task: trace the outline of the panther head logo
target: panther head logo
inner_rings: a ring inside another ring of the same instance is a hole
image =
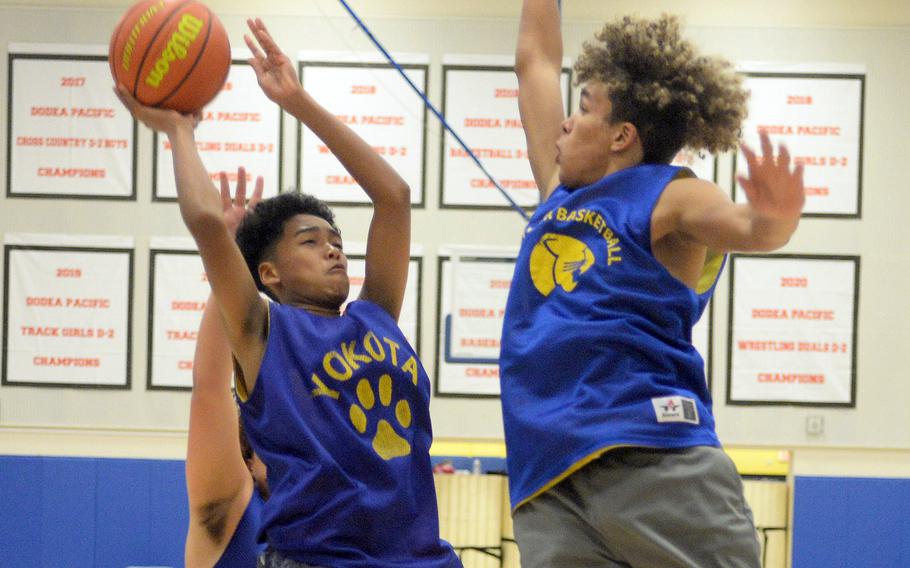
[[[565,235],[546,232],[532,250],[530,257],[530,271],[533,283],[537,289],[542,295],[547,296],[558,286],[562,287],[566,292],[572,292],[577,285],[576,276],[585,272],[596,262],[593,252],[581,241]]]

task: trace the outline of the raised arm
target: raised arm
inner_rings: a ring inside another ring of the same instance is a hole
[[[660,238],[660,233],[675,232],[717,252],[739,251],[756,252],[776,250],[788,242],[798,225],[805,200],[802,165],[797,165],[791,172],[789,151],[782,145],[776,158],[768,134],[761,133],[762,156],[758,157],[749,147],[743,145],[742,150],[748,164],[749,176],[737,178],[748,199],[748,204],[734,204],[724,192],[711,183],[696,179],[685,179],[672,182],[655,210],[655,237]]]
[[[254,483],[241,449],[238,428],[238,410],[231,394],[232,361],[230,348],[215,299],[210,296],[203,312],[197,337],[193,365],[193,388],[191,400],[186,467],[187,488],[190,511],[190,523],[186,543],[186,566],[208,566],[220,556],[241,518],[254,488]],[[263,186],[259,182],[247,206],[245,188],[241,183],[232,203],[226,175],[221,174],[221,197],[223,214],[229,233],[233,236],[247,209],[253,209],[261,198]]]
[[[214,296],[221,311],[229,343],[240,364],[245,376],[255,380],[264,348],[264,328],[268,308],[266,302],[259,294],[253,279],[226,223],[222,210],[222,202],[197,151],[193,130],[198,119],[168,110],[147,107],[139,104],[122,85],[117,92],[124,104],[137,119],[153,129],[165,133],[171,142],[179,208],[185,224],[197,244]],[[238,181],[238,187],[246,183],[244,174]],[[253,385],[247,383],[249,393]]]
[[[223,330],[215,300],[209,297],[198,332],[193,369],[193,391],[191,401],[186,467],[187,492],[190,510],[190,523],[186,544],[187,566],[211,564],[212,558],[217,559],[239,522],[254,487],[252,478],[241,452],[238,431],[238,412],[230,391],[232,369],[230,348]]]
[[[546,199],[558,183],[558,165],[555,145],[562,131],[562,125],[566,118],[561,89],[561,75],[563,52],[559,11],[557,0],[524,0],[520,24],[515,64],[519,87],[519,110],[526,138],[528,154],[533,175],[539,189],[541,202]]]
[[[381,306],[397,320],[402,306],[407,276],[410,248],[410,189],[400,175],[359,136],[314,100],[302,87],[291,62],[275,43],[262,21],[257,19],[247,21],[255,41],[246,35],[246,42],[253,55],[250,63],[255,71],[260,85],[267,96],[300,121],[322,140],[367,194],[373,203],[373,215],[368,233],[365,282],[360,296]]]

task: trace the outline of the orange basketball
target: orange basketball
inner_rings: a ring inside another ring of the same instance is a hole
[[[129,9],[117,25],[111,37],[109,49],[109,62],[115,82],[125,85],[137,100],[146,105],[173,109],[183,113],[192,113],[200,110],[217,95],[226,81],[231,61],[231,51],[226,31],[217,17],[203,4],[195,0],[140,0]]]

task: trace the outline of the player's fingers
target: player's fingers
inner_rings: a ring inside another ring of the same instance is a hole
[[[251,52],[255,60],[260,61],[265,59],[265,56],[256,43],[251,37],[244,33],[244,40],[248,48]]]
[[[261,201],[262,195],[264,188],[264,180],[262,176],[257,176],[257,177],[253,193],[249,202],[248,209],[252,209]]]
[[[239,166],[237,173],[237,180],[236,191],[235,204],[239,203],[241,206],[245,203],[246,195],[246,175],[244,166]]]
[[[219,172],[220,192],[223,210],[229,209],[231,205],[230,190],[228,179],[226,173],[222,171],[223,172]]]
[[[760,143],[762,151],[763,157],[763,162],[765,162],[773,164],[773,147],[771,143],[770,138],[767,131],[760,131]]]
[[[789,166],[791,157],[788,148],[783,144],[779,144],[779,152],[777,162],[778,167],[782,168],[786,171],[789,171]]]
[[[748,200],[752,202],[756,194],[755,187],[751,181],[745,177],[740,175],[741,176],[737,176],[737,180],[744,191]]]
[[[740,149],[746,161],[750,175],[754,169],[758,167],[758,161],[755,152],[747,145],[743,143],[740,145]]]

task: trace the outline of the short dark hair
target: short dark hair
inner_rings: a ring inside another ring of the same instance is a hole
[[[262,201],[251,212],[247,213],[237,230],[236,241],[256,284],[257,288],[273,299],[277,300],[261,281],[258,268],[262,261],[269,258],[274,252],[275,246],[283,234],[286,221],[299,214],[313,215],[323,219],[339,232],[334,222],[334,214],[326,204],[314,196],[295,192],[287,192]]]

